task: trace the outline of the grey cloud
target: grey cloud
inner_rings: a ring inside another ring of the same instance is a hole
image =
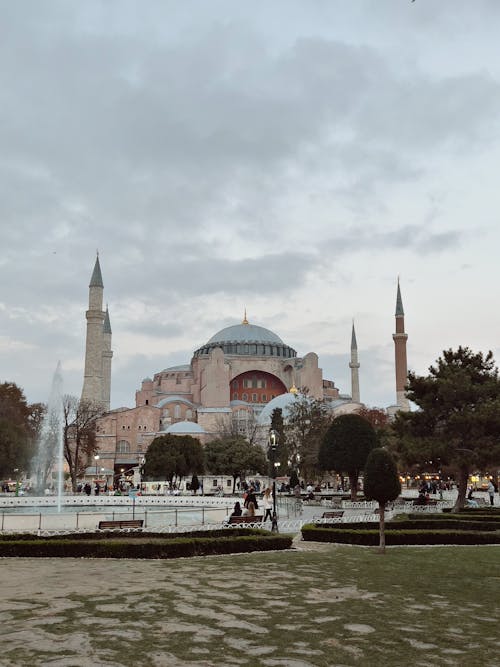
[[[426,226],[408,225],[397,229],[380,231],[364,227],[354,227],[346,234],[331,238],[324,247],[337,256],[354,252],[363,252],[367,250],[376,251],[386,251],[390,249],[404,249],[425,254],[456,248],[464,236],[458,231],[451,231],[440,233],[429,231]]]

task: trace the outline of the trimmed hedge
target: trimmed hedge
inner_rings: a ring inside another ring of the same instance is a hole
[[[467,518],[463,518],[456,520],[448,520],[447,518],[435,519],[431,519],[418,517],[416,520],[402,520],[387,522],[385,524],[386,531],[391,530],[423,529],[427,530],[444,529],[478,531],[491,531],[500,530],[500,523],[492,521],[488,522],[472,521]],[[363,523],[357,522],[355,523],[339,523],[323,524],[313,523],[317,527],[323,527],[329,529],[334,528],[342,530],[346,530],[354,529],[358,530],[367,528],[378,529],[379,523],[377,522]]]
[[[463,513],[486,514],[500,516],[500,508],[487,505],[483,506],[476,507],[465,507],[459,510],[458,514]],[[453,508],[443,508],[443,513],[453,513]]]
[[[144,531],[141,529],[115,529],[87,532],[68,533],[63,535],[58,534],[50,535],[38,535],[34,533],[0,533],[0,542],[6,541],[35,540],[33,539],[54,540],[68,539],[75,540],[108,540],[112,538],[142,539],[147,538],[155,538],[166,540],[176,539],[180,537],[202,537],[225,538],[235,535],[239,536],[248,535],[268,535],[271,533],[264,529],[239,527],[231,530],[225,529],[207,530],[203,530],[179,533],[171,533]]]
[[[450,544],[456,545],[481,544],[500,544],[500,531],[494,532],[447,530],[438,529],[434,530],[421,530],[417,529],[395,530],[386,528],[385,535],[386,545]],[[307,524],[302,527],[302,536],[304,540],[309,541],[344,543],[371,546],[377,546],[379,542],[379,529],[339,529],[337,525],[330,527],[321,527],[311,524]]]
[[[142,534],[140,540],[121,535],[112,535],[110,539],[83,539],[79,536],[45,538],[33,536],[24,536],[20,539],[0,540],[0,557],[65,557],[88,558],[130,558],[159,559],[263,551],[289,549],[292,543],[292,537],[288,535],[277,535],[272,533],[243,535],[225,531],[224,536],[214,537],[181,537],[177,535],[165,537],[164,533],[151,539],[149,534]]]
[[[418,544],[500,544],[500,531],[491,532],[449,530],[424,530],[414,529],[399,530],[385,529],[385,541],[387,545]],[[380,537],[379,531],[374,529],[355,530],[349,529],[340,529],[336,526],[332,528],[325,528],[309,524],[302,527],[302,538],[307,541],[320,542],[339,542],[343,544],[357,544],[369,546],[378,546]]]
[[[432,522],[440,521],[461,522],[461,521],[472,522],[476,524],[488,524],[495,525],[500,531],[500,516],[494,516],[485,514],[475,515],[468,513],[446,514],[439,513],[437,514],[427,514],[424,516],[421,514],[409,514],[402,520],[410,520],[414,521],[419,520],[424,520]],[[391,521],[391,524],[400,523],[399,515]]]

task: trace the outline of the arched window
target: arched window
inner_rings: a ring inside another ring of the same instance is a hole
[[[180,405],[175,405],[174,412],[174,418],[178,419],[179,418],[181,417],[181,409]]]
[[[130,453],[130,444],[128,441],[122,440],[117,443],[117,450],[116,450],[118,454],[125,454]]]
[[[191,420],[192,418],[192,411],[193,410],[190,409],[186,410],[186,416],[185,414],[186,420]]]

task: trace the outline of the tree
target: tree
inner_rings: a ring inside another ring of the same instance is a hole
[[[379,531],[380,535],[379,546],[380,553],[385,553],[385,507],[387,503],[396,499],[399,495],[401,491],[401,485],[395,461],[389,452],[383,448],[374,448],[367,457],[364,473],[364,489],[365,497],[369,500],[376,500],[379,504]]]
[[[359,475],[363,469],[370,451],[377,446],[377,437],[374,429],[368,421],[356,414],[346,414],[334,419],[324,436],[322,440],[318,456],[318,464],[321,469],[327,471],[334,470],[340,474],[347,473],[350,482],[351,494],[351,499],[356,501]]]
[[[292,490],[300,483],[296,470],[292,470],[290,477],[289,485],[291,490]]]
[[[357,414],[367,420],[371,424],[375,431],[378,439],[379,446],[385,447],[390,443],[393,436],[389,416],[386,410],[378,408],[373,408],[363,407],[357,411]]]
[[[281,408],[275,408],[271,415],[270,431],[274,431],[276,435],[276,440],[277,444],[275,456],[275,460],[280,463],[281,470],[290,473],[290,469],[294,467],[294,461],[290,466],[290,456],[286,434],[286,431],[283,416],[283,412]]]
[[[190,488],[194,495],[196,495],[196,493],[200,487],[200,483],[197,475],[195,472],[192,476],[191,482],[190,484]]]
[[[16,469],[20,472],[29,473],[30,466],[45,409],[44,405],[39,403],[31,404],[27,403],[23,390],[14,383],[10,382],[0,383],[0,476],[5,477],[11,477]]]
[[[73,492],[76,492],[78,480],[84,473],[90,459],[97,451],[96,440],[96,420],[102,413],[102,406],[98,403],[86,400],[81,400],[74,396],[66,395],[62,399],[62,426],[63,448],[64,457],[68,465]]]
[[[141,469],[141,474],[147,479],[157,480],[166,479],[172,485],[174,478],[182,478],[190,474],[195,474],[203,472],[204,466],[204,459],[203,448],[199,440],[189,435],[180,436],[171,434],[167,434],[156,438],[151,442],[145,455],[145,461]]]
[[[218,436],[223,439],[228,438],[243,438],[252,444],[256,442],[259,429],[259,424],[257,420],[256,415],[252,408],[246,409],[240,408],[234,410],[229,419],[227,417],[216,417],[215,423]]]
[[[268,468],[268,463],[264,451],[259,445],[251,444],[241,437],[232,437],[213,440],[205,445],[205,461],[207,469],[213,474],[218,475],[231,475],[233,478],[233,494],[234,492],[237,478],[244,479],[247,474],[254,474],[258,473],[265,474]]]
[[[301,388],[288,410],[286,436],[291,459],[300,462],[302,473],[304,477],[311,479],[316,476],[318,468],[318,453],[321,441],[330,423],[330,419],[327,409],[326,404],[322,401],[309,397],[307,388]]]
[[[399,449],[408,464],[439,459],[443,465],[455,465],[458,475],[459,491],[454,511],[461,509],[465,504],[466,491],[469,475],[475,470],[500,462],[500,382],[491,351],[486,354],[474,353],[467,347],[460,347],[455,351],[447,349],[430,369],[428,376],[419,376],[412,372],[408,374],[407,397],[420,408],[414,412],[398,412],[394,424],[394,429],[399,438],[398,443]]]

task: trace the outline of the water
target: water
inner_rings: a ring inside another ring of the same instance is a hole
[[[52,471],[56,466],[57,472],[57,504],[58,512],[61,512],[61,504],[64,487],[63,471],[64,465],[62,429],[62,392],[63,384],[61,362],[59,361],[53,376],[50,394],[47,406],[47,411],[43,420],[37,444],[37,451],[32,463],[32,469],[35,475],[35,487],[38,493],[43,494],[44,490],[52,484]]]

